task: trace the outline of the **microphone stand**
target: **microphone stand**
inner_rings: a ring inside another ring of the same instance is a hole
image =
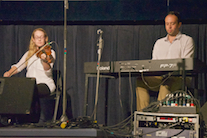
[[[167,12],[169,12],[169,10],[170,0],[167,0]]]
[[[97,51],[98,55],[97,70],[97,75],[96,90],[95,102],[94,113],[94,120],[96,120],[97,105],[98,99],[98,91],[99,85],[100,71],[100,62],[103,46],[103,41],[102,36],[103,32],[101,29],[97,30],[97,34],[100,34],[99,39],[99,43],[96,45],[99,46],[98,53]]]
[[[66,50],[67,46],[67,42],[66,40],[67,32],[67,14],[68,4],[68,0],[64,0],[64,66],[63,70],[64,68],[63,75],[64,75],[63,78],[63,112],[61,118],[60,116],[60,121],[63,122],[67,121],[68,119],[67,115],[66,114],[66,105],[67,101],[66,94],[66,62],[67,48]]]

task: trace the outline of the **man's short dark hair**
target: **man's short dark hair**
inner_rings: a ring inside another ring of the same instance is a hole
[[[178,23],[181,22],[180,15],[180,13],[176,11],[171,11],[167,14],[170,15],[175,15],[178,19]]]

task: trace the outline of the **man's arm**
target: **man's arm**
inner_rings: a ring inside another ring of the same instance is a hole
[[[158,54],[157,49],[158,41],[156,41],[153,47],[152,55],[152,59],[158,59],[157,54]]]
[[[186,44],[184,48],[182,58],[193,58],[194,56],[195,47],[193,39],[190,37],[189,38],[186,42]]]

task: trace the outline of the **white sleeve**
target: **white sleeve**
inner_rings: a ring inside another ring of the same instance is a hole
[[[152,55],[152,59],[157,59],[158,57],[157,56],[158,52],[157,54],[157,49],[158,41],[156,41],[153,48]]]
[[[26,61],[25,63],[26,59],[26,58],[28,54],[28,50],[22,57],[19,61],[19,62],[13,65],[11,65],[17,67],[17,72],[21,72],[25,67],[26,69]]]
[[[54,50],[51,50],[51,55],[53,56],[54,60],[54,62],[50,63],[51,68],[53,68],[53,66],[55,62],[56,58],[56,54]]]
[[[182,58],[193,58],[194,56],[194,52],[195,48],[193,39],[190,37],[188,38],[190,39],[187,39],[183,52],[183,54]]]

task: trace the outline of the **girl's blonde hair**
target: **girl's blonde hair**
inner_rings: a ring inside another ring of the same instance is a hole
[[[28,54],[26,60],[28,60],[37,50],[35,43],[33,41],[34,37],[34,33],[37,31],[42,31],[44,34],[45,39],[45,43],[48,43],[48,36],[45,30],[41,28],[38,28],[34,30],[31,36],[29,47]],[[26,64],[28,63],[27,61]]]

